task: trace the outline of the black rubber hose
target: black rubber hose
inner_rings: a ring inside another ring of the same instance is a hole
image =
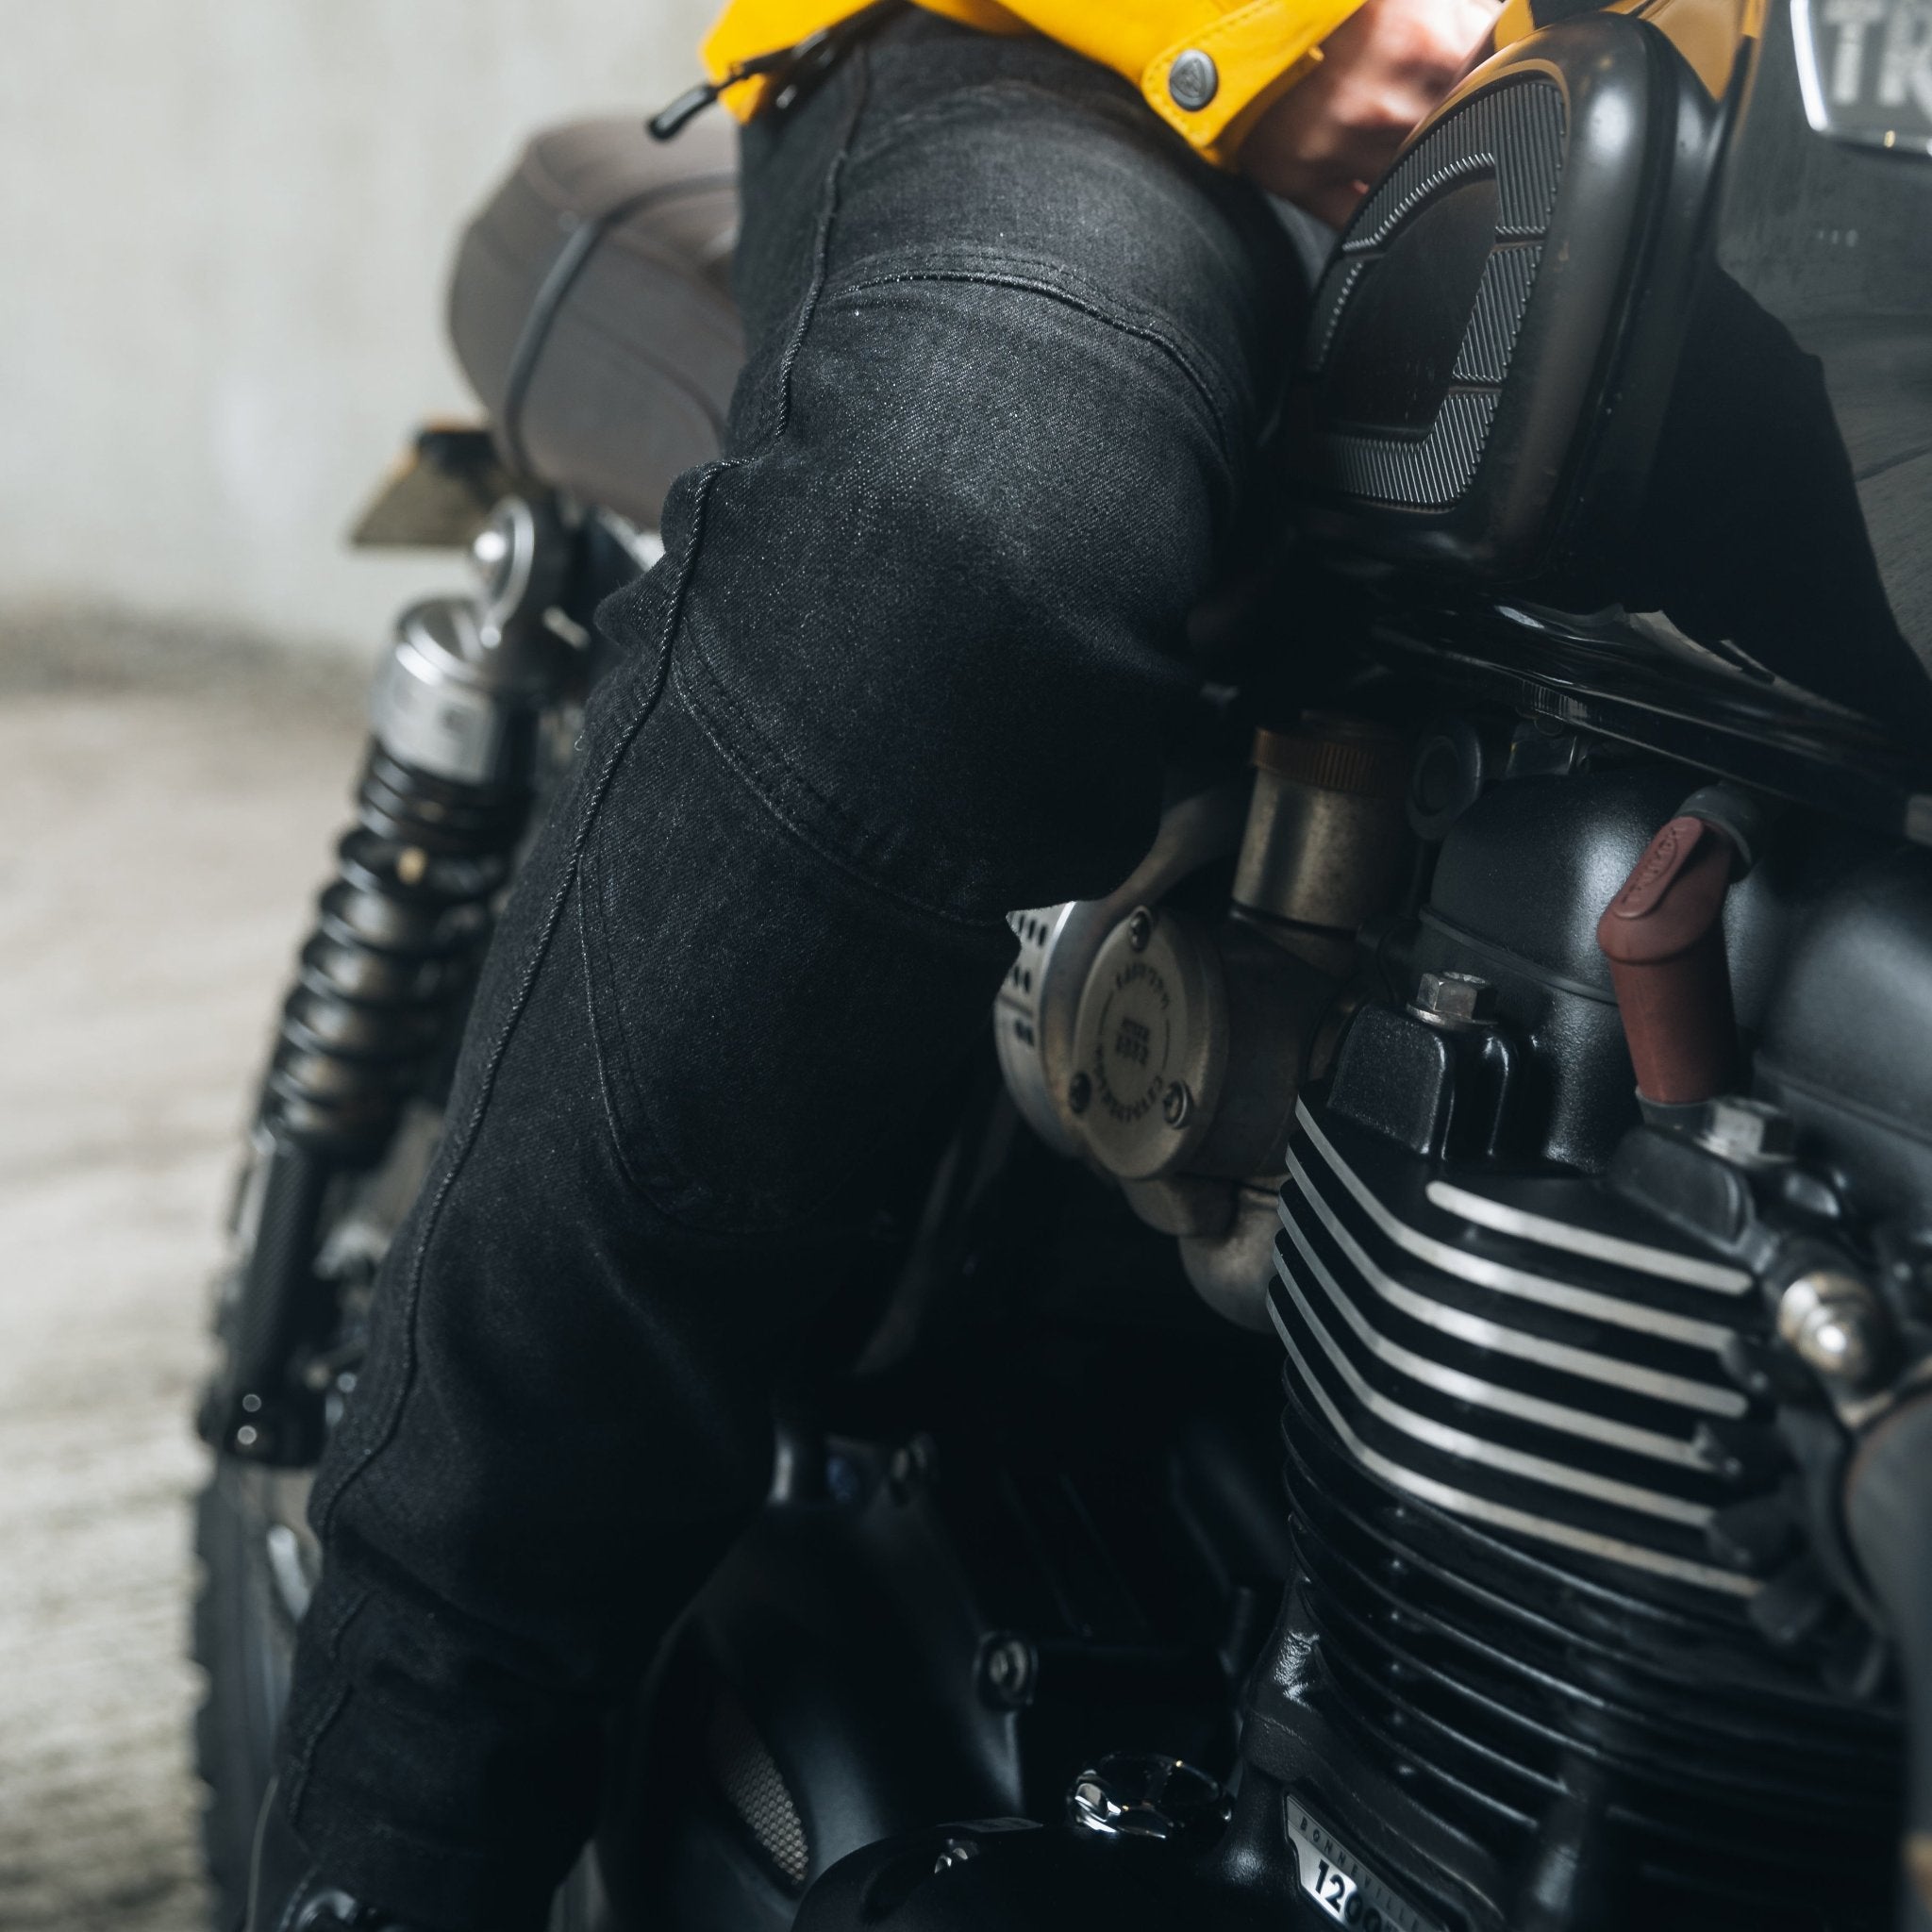
[[[1855,1553],[1887,1618],[1898,1653],[1906,1689],[1907,1725],[1907,1789],[1901,1853],[1900,1932],[1932,1932],[1932,1395],[1921,1395],[1880,1423],[1858,1451],[1846,1476],[1844,1521]]]

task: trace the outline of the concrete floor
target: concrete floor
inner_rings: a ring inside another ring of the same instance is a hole
[[[187,1737],[199,1679],[184,1659],[191,1572],[188,1500],[203,1467],[188,1421],[204,1362],[203,1328],[234,1149],[274,1007],[344,808],[362,727],[355,668],[106,621],[0,618],[0,1925],[8,1932],[197,1932],[204,1925]]]

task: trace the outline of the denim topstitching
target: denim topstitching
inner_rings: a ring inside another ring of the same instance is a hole
[[[995,288],[1034,294],[1058,303],[1124,336],[1151,345],[1169,358],[1198,394],[1213,419],[1221,453],[1231,472],[1238,468],[1237,439],[1228,420],[1229,405],[1178,339],[1150,323],[1134,320],[1118,303],[1108,303],[1071,285],[1079,279],[1061,264],[1050,275],[1021,271],[1026,258],[1013,257],[1013,267],[988,266],[982,269],[925,267],[882,273],[836,283],[828,292],[839,298],[906,284],[947,283]]]
[[[480,1074],[478,1092],[427,1208],[410,1263],[402,1316],[402,1371],[369,1440],[325,1492],[319,1483],[308,1508],[317,1536],[325,1538],[341,1498],[393,1439],[414,1380],[417,1355],[415,1329],[424,1268],[448,1195],[477,1139],[502,1064],[555,937],[600,808],[632,744],[657,708],[668,682],[675,641],[703,535],[706,509],[716,477],[749,458],[724,458],[695,472],[689,534],[676,563],[649,683],[639,708],[602,765],[588,795],[560,881],[545,912],[535,944]],[[856,85],[840,144],[829,165],[810,277],[774,381],[779,407],[767,444],[782,437],[790,422],[791,375],[826,278],[830,237],[839,204],[845,158],[866,97],[863,51],[854,60]],[[319,1719],[296,1759],[291,1813],[298,1817],[317,1754],[350,1698],[346,1683]],[[346,1607],[338,1628],[346,1628],[368,1594],[366,1588]]]

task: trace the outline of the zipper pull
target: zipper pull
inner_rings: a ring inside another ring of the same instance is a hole
[[[719,98],[724,86],[708,82],[694,85],[676,96],[645,122],[647,132],[656,141],[665,143],[675,138],[689,123]]]
[[[719,99],[724,92],[746,79],[785,70],[794,64],[802,53],[814,46],[824,36],[817,34],[796,47],[788,47],[742,60],[733,65],[719,81],[699,83],[683,92],[646,122],[647,132],[658,142],[671,142],[695,117]]]
[[[795,44],[745,59],[732,66],[719,81],[697,84],[678,95],[646,122],[647,132],[658,142],[669,142],[725,92],[746,79],[775,74],[785,74],[788,85],[773,105],[781,111],[791,104],[801,87],[829,68],[848,44],[901,7],[903,0],[874,0],[872,4]]]

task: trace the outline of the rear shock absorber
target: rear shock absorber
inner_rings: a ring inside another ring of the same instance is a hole
[[[323,1394],[301,1376],[303,1351],[321,1340],[334,1305],[316,1274],[318,1241],[331,1184],[380,1163],[409,1101],[430,1091],[448,1059],[529,813],[538,732],[566,654],[541,623],[555,593],[565,539],[553,511],[510,498],[475,546],[486,580],[482,599],[437,598],[406,610],[374,686],[371,743],[356,797],[356,818],[338,844],[336,873],[322,891],[269,1058],[254,1136],[257,1157],[238,1220],[241,1248],[226,1359],[203,1408],[202,1433],[219,1448],[269,1463],[306,1464],[320,1451]]]

